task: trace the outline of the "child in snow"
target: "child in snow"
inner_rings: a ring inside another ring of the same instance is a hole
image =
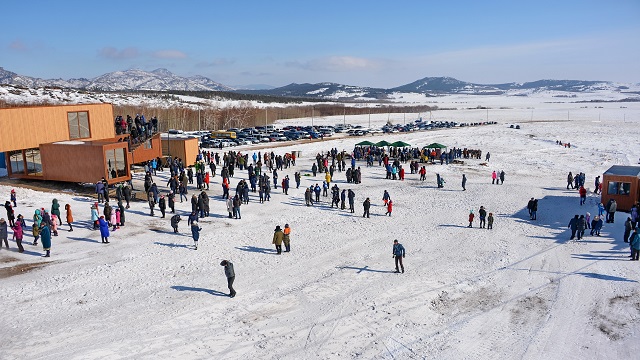
[[[16,206],[17,208],[17,200],[16,193],[14,189],[12,189],[10,193],[10,199],[13,204],[14,209]]]
[[[389,199],[387,205],[387,212],[384,214],[387,215],[387,213],[390,217],[392,212],[393,207],[393,203],[391,199]]]
[[[489,213],[488,217],[487,218],[487,229],[492,229],[492,225],[493,225],[494,218],[492,213]]]
[[[119,212],[119,210],[117,207],[116,210],[111,212],[110,217],[110,222],[112,226],[113,226],[112,231],[115,231],[118,223],[117,221],[117,217],[116,212]]]
[[[472,225],[474,218],[475,214],[474,216],[473,210],[471,210],[468,217],[469,223],[468,227],[471,228],[472,226]]]
[[[109,243],[108,238],[110,236],[109,229],[109,225],[104,216],[100,216],[99,220],[98,221],[101,235],[102,243]]]
[[[58,230],[57,232],[58,223],[58,219],[57,215],[53,214],[51,214],[51,232],[52,232],[54,236],[58,236]]]

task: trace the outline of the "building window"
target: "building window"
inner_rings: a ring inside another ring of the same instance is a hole
[[[150,138],[149,140],[145,141],[143,146],[145,150],[146,149],[152,149],[152,142]]]
[[[607,191],[609,195],[629,195],[630,193],[631,183],[623,182],[611,182],[611,180],[608,184],[608,189]]]
[[[118,148],[111,150],[106,150],[105,155],[108,172],[108,179],[114,179],[127,176],[126,165],[126,154],[124,148]]]
[[[70,139],[77,139],[90,138],[89,120],[88,111],[83,111],[81,112],[68,112],[68,120]]]
[[[11,151],[8,153],[9,155],[11,172],[14,174],[23,174],[25,173],[24,164],[24,160],[22,150],[18,150],[16,151]]]

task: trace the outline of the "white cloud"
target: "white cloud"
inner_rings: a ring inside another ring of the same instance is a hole
[[[299,61],[287,62],[285,65],[289,67],[294,67],[314,71],[321,71],[338,72],[360,70],[374,70],[380,68],[383,63],[379,60],[375,60],[349,56],[332,56],[328,57],[315,59],[305,62],[297,62]]]
[[[178,50],[160,50],[152,53],[152,57],[156,58],[165,59],[183,59],[188,57],[185,53]]]
[[[104,58],[116,60],[129,59],[135,58],[139,56],[139,50],[134,47],[130,47],[119,50],[113,47],[105,47],[100,49],[98,53],[99,56]]]

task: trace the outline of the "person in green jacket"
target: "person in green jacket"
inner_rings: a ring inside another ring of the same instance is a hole
[[[57,199],[54,198],[52,201],[51,212],[51,214],[56,215],[60,222],[59,224],[61,227],[62,223],[60,210],[60,206]]]

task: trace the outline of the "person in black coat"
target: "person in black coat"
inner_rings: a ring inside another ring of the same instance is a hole
[[[365,198],[367,199],[363,202],[364,214],[363,212],[363,217],[365,217],[369,218],[370,217],[369,210],[370,212],[371,201],[370,203],[370,198]]]
[[[165,218],[166,205],[166,201],[164,195],[162,195],[161,197],[160,195],[159,203],[158,203],[160,211],[162,215],[162,216],[160,217]]]
[[[236,296],[236,291],[234,290],[233,285],[235,278],[234,266],[231,262],[227,260],[224,260],[219,264],[224,267],[225,274],[228,282],[228,288],[230,292],[229,296],[232,298]]]
[[[575,238],[578,227],[579,215],[575,215],[574,218],[571,219],[567,227],[571,229],[571,235],[570,240],[572,240]]]
[[[181,219],[180,215],[173,215],[170,220],[172,228],[173,228],[174,232],[174,233],[178,233],[178,225],[181,220]]]
[[[122,202],[123,201],[118,201],[118,206],[120,210],[120,222],[119,226],[124,226],[125,224],[125,208]]]
[[[171,213],[175,213],[175,195],[173,191],[170,191],[167,197],[168,197],[168,205],[171,210]]]

